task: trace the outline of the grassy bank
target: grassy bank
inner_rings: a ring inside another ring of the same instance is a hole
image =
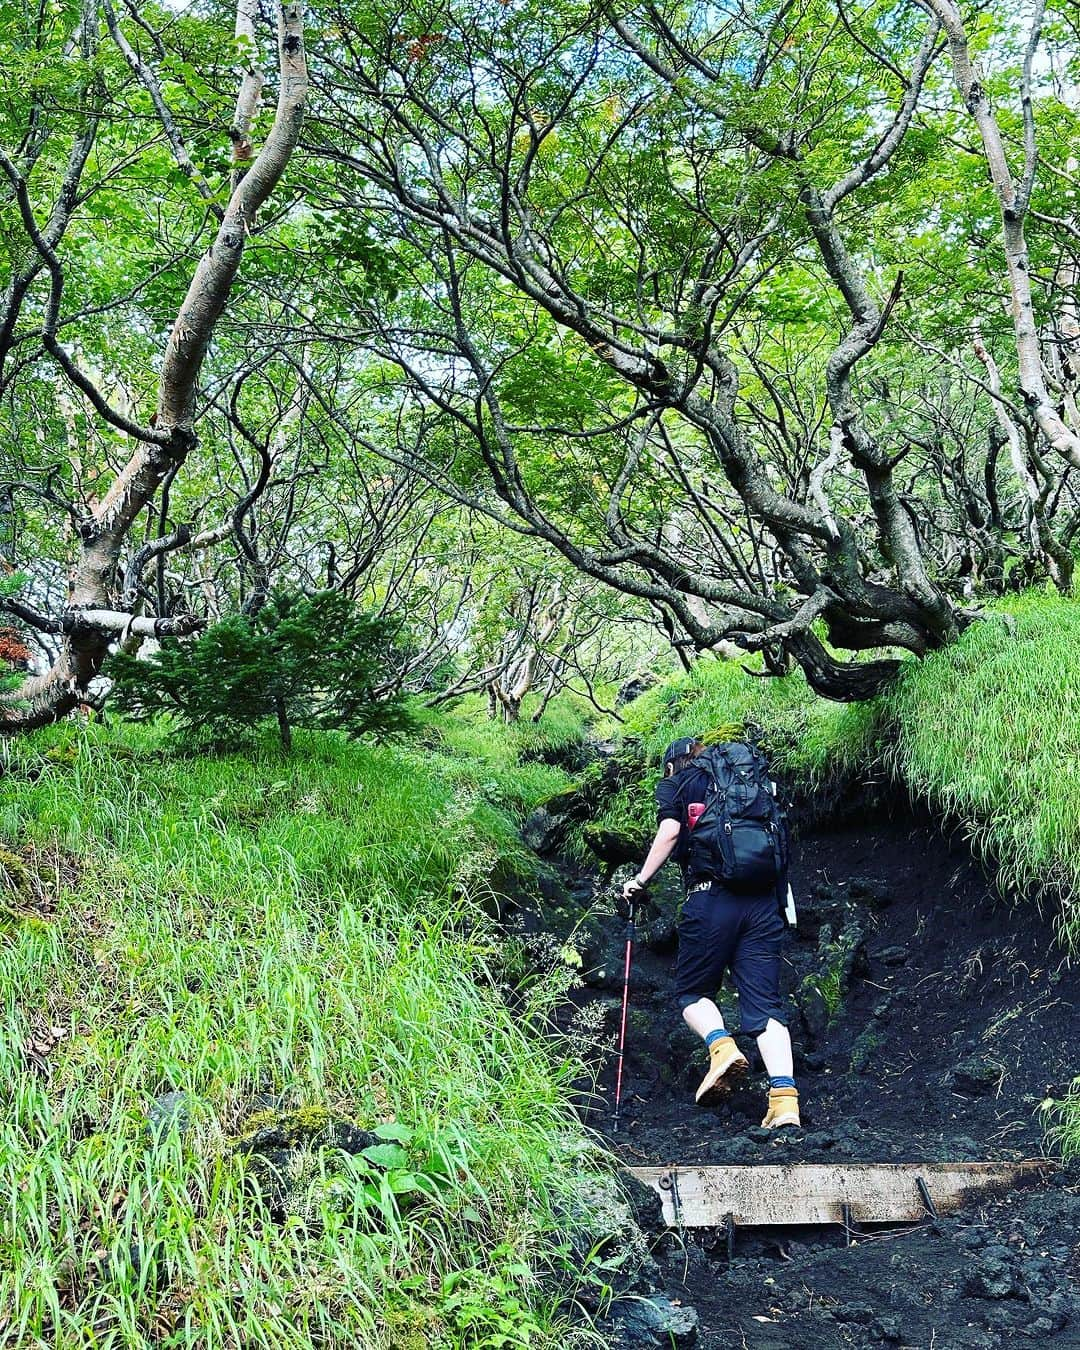
[[[328,737],[302,737],[297,755],[174,759],[161,732],[66,727],[5,747],[0,793],[2,980],[6,1013],[0,1035],[0,1178],[6,1203],[0,1275],[0,1344],[53,1346],[488,1347],[574,1343],[537,1276],[562,1261],[555,1211],[582,1166],[566,1100],[573,1059],[535,1030],[552,990],[535,983],[510,1015],[503,996],[500,947],[480,909],[492,870],[522,863],[514,818],[567,781],[561,771],[484,750],[484,736],[433,718],[412,748],[367,749]],[[377,1133],[379,1142],[359,1155],[313,1149],[292,1161],[283,1213],[270,1217],[268,1183],[233,1146],[260,1107],[315,1126],[336,1117]],[[173,1119],[147,1127],[172,1092]]]

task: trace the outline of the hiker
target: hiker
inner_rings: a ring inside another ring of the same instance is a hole
[[[728,969],[739,995],[740,1031],[755,1035],[770,1081],[765,1127],[800,1126],[799,1099],[793,1074],[792,1050],[780,988],[780,945],[786,927],[781,908],[787,897],[787,834],[762,755],[740,740],[711,745],[690,737],[673,742],[664,753],[664,775],[656,787],[658,829],[642,868],[623,888],[623,900],[634,901],[673,853],[682,866],[687,895],[679,917],[675,996],[685,1022],[703,1039],[709,1052],[709,1068],[696,1094],[696,1102],[708,1105],[750,1066],[732,1038],[714,998]]]

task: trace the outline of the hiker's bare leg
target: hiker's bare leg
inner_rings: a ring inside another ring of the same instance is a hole
[[[712,1031],[725,1028],[723,1018],[717,1005],[710,999],[703,997],[683,1009],[683,1017],[689,1027],[704,1040]]]
[[[793,1076],[793,1061],[790,1035],[787,1027],[775,1019],[770,1017],[764,1031],[757,1036],[757,1045],[769,1077]]]

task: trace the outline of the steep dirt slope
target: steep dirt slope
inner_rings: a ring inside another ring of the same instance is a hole
[[[701,1048],[670,1003],[673,948],[671,892],[644,926],[635,960],[622,1129],[610,1142],[626,1163],[981,1160],[1038,1157],[1045,1148],[1040,1102],[1062,1094],[1080,1067],[1080,990],[1049,926],[1030,906],[1010,907],[998,899],[959,839],[947,840],[936,825],[899,809],[808,834],[797,845],[793,878],[801,922],[786,951],[797,1068],[806,1128],[770,1135],[760,1129],[764,1082],[752,1039],[739,1038],[754,1070],[741,1088],[715,1108],[695,1108],[692,1094],[705,1064]],[[666,1293],[696,1307],[699,1329],[679,1334],[677,1343],[770,1350],[887,1344],[936,1349],[1022,1344],[1080,1346],[1080,1178],[1064,1170],[1045,1184],[934,1224],[866,1235],[847,1248],[840,1229],[740,1231],[730,1268],[724,1239],[710,1230],[663,1237],[656,1244]],[[621,979],[621,923],[595,915],[576,937],[588,972],[581,1017],[599,1000],[610,1036]],[[614,1067],[609,1062],[585,1116],[601,1132],[610,1128]],[[671,1344],[630,1319],[611,1326],[612,1345]],[[730,1025],[737,1025],[737,1003],[729,999]]]

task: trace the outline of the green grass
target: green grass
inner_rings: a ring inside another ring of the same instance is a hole
[[[166,752],[166,730],[67,726],[2,748],[0,838],[30,864],[28,873],[1,856],[0,961],[5,1004],[0,1036],[0,1344],[47,1347],[433,1347],[579,1344],[539,1277],[561,1261],[558,1206],[587,1163],[567,1103],[575,1059],[541,1030],[558,988],[536,980],[511,1014],[504,999],[501,947],[479,904],[495,866],[525,865],[513,820],[566,777],[541,765],[520,773],[510,758],[450,757],[425,747],[372,749],[327,737],[301,735],[296,756],[175,758]],[[315,1149],[296,1172],[284,1222],[274,1222],[234,1141],[260,1094],[385,1132],[389,1153],[374,1159]],[[167,1090],[189,1094],[191,1129],[147,1137],[146,1110]]]
[[[1058,1101],[1048,1098],[1042,1104],[1042,1116],[1047,1128],[1047,1140],[1050,1146],[1058,1152],[1064,1162],[1073,1162],[1080,1157],[1080,1076],[1072,1084],[1064,1099]]]
[[[957,645],[909,668],[886,704],[895,737],[887,753],[890,766],[907,787],[963,823],[976,849],[993,861],[1005,892],[1034,894],[1055,902],[1061,938],[1071,947],[1080,943],[1080,645],[1080,604],[1033,592],[1011,602],[968,630]]]

